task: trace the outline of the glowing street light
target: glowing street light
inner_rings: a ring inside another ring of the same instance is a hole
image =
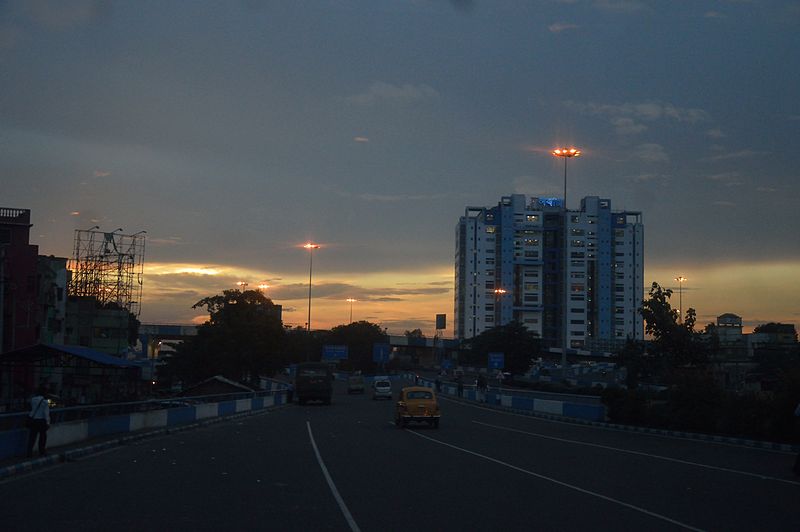
[[[562,147],[551,150],[551,155],[564,158],[564,197],[563,201],[564,217],[564,274],[563,289],[564,295],[563,310],[562,355],[561,360],[562,372],[562,376],[566,378],[566,373],[568,338],[568,328],[569,324],[568,315],[568,307],[569,297],[568,284],[569,278],[568,271],[569,259],[568,248],[569,242],[568,229],[569,217],[567,207],[567,159],[581,156],[581,150],[574,147]]]
[[[682,302],[682,283],[688,280],[688,279],[682,276],[679,276],[674,279],[679,282],[679,315],[680,323],[683,323]]]
[[[260,291],[264,291],[268,289],[270,287],[268,284],[264,283],[260,283],[258,286],[258,288]]]
[[[309,340],[309,344],[307,354],[307,360],[310,356],[309,352],[311,345],[311,314],[312,292],[311,293],[312,285],[313,252],[313,251],[320,248],[320,245],[310,242],[308,242],[302,246],[309,251],[309,279],[308,302],[308,315],[307,328]]]
[[[244,281],[240,281],[236,283],[240,288],[240,289],[243,293],[245,291],[247,286],[248,286],[248,283]]]
[[[495,295],[495,316],[496,314],[495,322],[495,326],[499,326],[503,324],[501,322],[502,320],[502,314],[500,306],[500,299],[502,295],[507,293],[507,290],[502,288],[498,288],[493,291]]]
[[[350,303],[350,319],[349,323],[352,323],[353,319],[353,303],[359,300],[352,298],[347,298],[346,301]]]

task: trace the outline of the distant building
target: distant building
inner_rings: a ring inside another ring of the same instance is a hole
[[[564,312],[568,317],[567,341],[570,348],[582,350],[611,350],[628,339],[643,340],[643,317],[638,313],[643,297],[643,226],[640,212],[611,211],[611,200],[592,196],[583,198],[579,210],[565,210],[561,199],[539,198],[515,194],[504,197],[494,207],[467,207],[456,227],[455,280],[455,334],[458,339],[471,338],[493,327],[517,321],[542,337],[546,346],[561,347],[564,330]],[[569,295],[565,308],[565,289]]]
[[[69,296],[66,303],[65,344],[86,347],[112,355],[121,356],[127,352],[129,346],[130,324],[131,315],[127,309],[122,309],[111,306],[102,307],[93,296]]]
[[[37,300],[37,266],[38,246],[29,244],[30,232],[30,210],[0,207],[0,353],[36,344],[37,338],[37,315],[39,311]]]
[[[742,318],[736,314],[730,313],[726,313],[717,317],[716,329],[715,329],[718,336],[720,345],[728,345],[740,343],[743,339],[742,326]]]
[[[38,329],[37,336],[38,343],[51,344],[65,344],[65,332],[67,289],[70,273],[67,267],[67,258],[39,255],[37,262],[37,277],[39,312],[37,318]]]

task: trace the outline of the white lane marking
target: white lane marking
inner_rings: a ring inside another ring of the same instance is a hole
[[[317,459],[323,473],[331,491],[351,529],[354,532],[360,532],[360,529],[352,516],[334,483],[327,469],[316,444],[309,421],[307,421],[307,427],[310,440]]]
[[[694,439],[689,437],[683,436],[644,432],[632,430],[628,430],[607,426],[602,426],[566,421],[516,413],[489,407],[482,406],[463,401],[457,401],[448,397],[436,396],[442,399],[452,402],[456,404],[481,410],[510,416],[523,418],[540,422],[563,424],[575,427],[580,427],[589,429],[619,432],[634,435],[665,439],[679,440],[687,442],[709,445],[717,445],[762,452],[789,455],[795,456],[794,451],[787,451],[748,446],[743,444],[730,443],[721,441]]]
[[[560,481],[556,479],[527,470],[488,456],[441,441],[419,433],[413,430],[406,431],[419,437],[424,438],[441,445],[449,447],[509,468],[556,484],[582,493],[602,499],[667,522],[694,531],[700,532],[703,530],[670,518],[623,501],[610,497],[570,484]]]
[[[653,454],[598,444],[567,439],[506,427],[480,422],[472,419],[472,423],[506,431],[513,432],[556,441],[604,449],[624,453],[636,455],[698,467],[748,476],[764,480],[769,480],[796,485],[800,485],[800,482],[793,481],[744,471],[699,463]]]

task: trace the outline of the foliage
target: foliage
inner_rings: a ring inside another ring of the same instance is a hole
[[[410,338],[423,339],[427,337],[424,334],[421,329],[417,328],[416,329],[410,330],[406,330],[404,334],[407,338]]]
[[[702,368],[685,368],[674,375],[675,384],[665,392],[651,393],[636,389],[609,388],[603,391],[602,396],[610,420],[617,423],[642,425],[674,430],[682,430],[725,435],[771,441],[800,443],[800,426],[792,413],[800,401],[800,367],[780,374],[775,391],[767,393],[734,393],[722,391]]]
[[[519,322],[513,321],[505,325],[493,327],[466,341],[464,345],[465,349],[463,362],[480,366],[488,366],[488,352],[500,352],[504,353],[505,370],[513,374],[523,374],[530,366],[531,360],[539,356],[541,348],[541,343],[536,333],[532,332]]]
[[[640,311],[646,323],[645,331],[653,337],[652,348],[654,356],[660,360],[662,369],[671,369],[687,365],[696,365],[705,363],[708,357],[708,347],[699,339],[699,335],[694,329],[696,322],[696,311],[692,308],[688,309],[682,323],[678,323],[678,312],[672,308],[669,301],[673,292],[669,289],[663,289],[658,283],[653,282],[649,294],[649,298],[643,301]]]
[[[179,346],[164,372],[170,377],[192,383],[219,374],[236,381],[257,384],[260,375],[274,373],[284,362],[281,357],[284,333],[275,304],[258,291],[225,290],[223,294],[207,297],[197,302],[192,308],[205,308],[209,314],[209,320],[197,328],[198,334]]]
[[[377,368],[372,358],[374,343],[387,343],[388,339],[380,325],[363,320],[345,325],[336,326],[329,332],[328,343],[348,346],[348,363],[342,365],[354,370],[359,370],[367,372]]]
[[[756,326],[753,331],[755,333],[761,333],[783,335],[791,335],[794,342],[797,342],[798,337],[794,324],[785,324],[773,322],[768,323]]]
[[[306,361],[317,361],[321,360],[323,346],[327,343],[328,331],[313,330],[310,335],[306,328],[301,326],[296,326],[298,327],[285,329],[283,354],[284,364],[294,364]]]
[[[616,355],[616,362],[618,366],[626,368],[626,386],[630,389],[634,389],[638,386],[639,378],[647,376],[653,372],[649,362],[644,352],[644,345],[629,338],[628,338],[624,346]]]

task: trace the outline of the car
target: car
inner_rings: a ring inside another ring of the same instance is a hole
[[[412,422],[420,422],[427,423],[434,428],[438,428],[440,420],[440,412],[435,392],[432,388],[421,386],[403,387],[400,393],[398,402],[396,404],[395,424],[399,428],[403,428],[408,424]]]
[[[360,393],[365,393],[365,381],[363,375],[353,375],[348,378],[347,394]]]
[[[372,397],[374,401],[380,398],[383,398],[391,400],[392,398],[392,388],[391,383],[389,379],[385,377],[377,377],[374,381],[372,386],[373,392]]]

